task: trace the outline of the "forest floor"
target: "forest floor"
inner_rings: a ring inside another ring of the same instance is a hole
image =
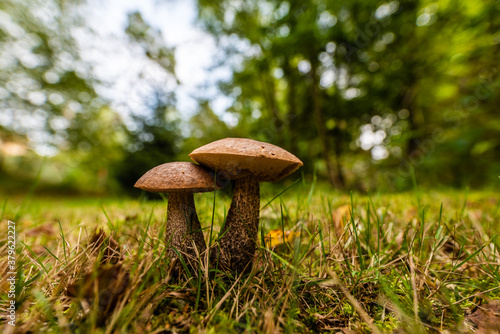
[[[203,263],[197,276],[187,273],[175,278],[165,254],[165,239],[166,202],[122,199],[66,198],[29,196],[2,200],[0,204],[2,227],[0,239],[2,290],[9,291],[8,273],[15,269],[16,332],[22,333],[46,331],[57,333],[121,333],[218,332],[303,333],[327,331],[345,333],[496,333],[500,327],[500,240],[500,199],[494,191],[416,191],[398,194],[349,195],[331,191],[327,186],[298,182],[287,190],[268,187],[262,189],[259,247],[250,273],[241,275],[211,271]],[[225,192],[195,194],[197,209],[207,242],[214,243],[231,199]],[[7,315],[10,298],[2,293],[0,327],[2,333],[14,332]],[[8,258],[8,226],[15,226],[16,252],[14,258]],[[15,261],[15,266],[8,267],[8,260]]]

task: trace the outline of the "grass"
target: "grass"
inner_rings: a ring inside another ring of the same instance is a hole
[[[299,182],[282,194],[283,188],[265,187],[262,191],[260,245],[250,273],[242,275],[210,271],[202,254],[200,272],[176,276],[165,254],[166,203],[131,200],[26,197],[1,200],[4,232],[0,237],[0,253],[6,254],[7,244],[6,219],[15,220],[17,232],[17,332],[89,333],[237,332],[290,333],[331,331],[369,333],[437,333],[442,332],[467,333],[475,328],[466,317],[480,306],[500,297],[499,240],[500,201],[494,192],[419,192],[365,196],[333,193],[324,185]],[[230,197],[221,192],[195,195],[197,208],[207,242],[214,244],[230,204]],[[270,231],[283,235],[292,230],[296,237],[283,244],[267,247],[265,240]],[[5,312],[8,300],[6,295],[2,295],[2,333],[7,331]],[[7,290],[5,265],[0,268],[3,291]],[[104,234],[95,233],[96,228],[104,229]]]

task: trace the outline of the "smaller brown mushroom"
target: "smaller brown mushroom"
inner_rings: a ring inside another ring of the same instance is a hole
[[[144,174],[136,183],[134,187],[151,192],[169,193],[168,201],[166,231],[165,232],[168,249],[167,254],[172,260],[177,258],[177,252],[181,253],[183,258],[190,267],[197,270],[198,266],[197,253],[202,254],[206,249],[206,245],[199,220],[196,211],[193,193],[214,191],[221,188],[215,184],[214,173],[202,166],[187,162],[174,162],[163,164],[153,168]]]

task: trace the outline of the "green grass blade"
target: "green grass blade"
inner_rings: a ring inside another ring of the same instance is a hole
[[[5,215],[6,206],[7,202],[7,198],[5,198],[2,209],[2,213],[0,217],[0,222],[4,220],[3,219]]]
[[[277,198],[279,197],[291,188],[301,180],[299,179],[298,179],[295,181],[290,185],[275,196],[269,201],[260,209],[261,211],[271,203]]]
[[[44,245],[42,243],[42,245],[49,253],[51,255],[58,261],[61,262],[59,258],[54,254],[53,253],[51,250]]]
[[[26,247],[33,256],[37,262],[43,269],[48,275],[48,271],[47,269],[43,264],[39,258],[31,249],[31,248],[22,241],[19,242]]]
[[[474,257],[483,250],[483,248],[487,246],[490,242],[486,242],[478,249],[465,258],[463,261],[453,267],[452,271],[454,271],[461,266],[467,262]]]
[[[350,211],[351,209],[350,216],[350,220],[354,235],[355,240],[357,247],[360,264],[361,269],[360,271],[360,275],[365,268],[362,249],[360,240],[357,231],[356,225],[354,219],[354,209],[353,194],[351,190],[351,206]]]
[[[108,225],[110,226],[110,230],[113,232],[116,232],[116,228],[115,227],[111,221],[111,220],[106,211],[103,204],[101,202],[101,209],[105,216],[107,220]]]
[[[308,196],[307,203],[307,207],[310,207],[310,205],[314,191],[316,185],[317,179],[316,173],[316,169],[314,169],[313,178],[313,182],[312,182]]]
[[[66,241],[65,237],[60,220],[58,218],[58,223],[60,230],[60,234],[62,238],[63,244],[63,249],[65,260],[65,264],[69,263],[68,262],[67,258],[66,245]]]

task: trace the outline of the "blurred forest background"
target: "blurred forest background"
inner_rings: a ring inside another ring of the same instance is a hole
[[[500,180],[500,114],[499,109],[500,1],[416,0],[387,1],[369,0],[245,0],[197,1],[198,16],[196,24],[216,39],[218,48],[216,63],[231,68],[230,78],[218,82],[218,92],[232,100],[230,106],[223,114],[215,111],[211,99],[198,98],[196,110],[187,116],[178,110],[177,90],[183,83],[177,79],[175,49],[167,44],[160,31],[138,12],[129,12],[125,30],[128,47],[153,70],[154,75],[144,74],[136,84],[141,88],[133,103],[141,102],[140,112],[131,112],[126,104],[114,104],[102,93],[109,84],[95,74],[94,64],[84,60],[83,53],[93,52],[79,44],[82,34],[91,41],[95,33],[87,24],[86,0],[51,0],[37,1],[3,0],[0,6],[0,192],[25,192],[34,185],[47,192],[62,193],[119,194],[133,191],[132,185],[148,169],[168,161],[189,161],[187,154],[197,147],[224,137],[246,137],[279,145],[298,156],[304,163],[302,171],[308,178],[316,177],[337,189],[364,191],[401,191],[410,188],[416,178],[419,185],[434,187],[498,187]]]

